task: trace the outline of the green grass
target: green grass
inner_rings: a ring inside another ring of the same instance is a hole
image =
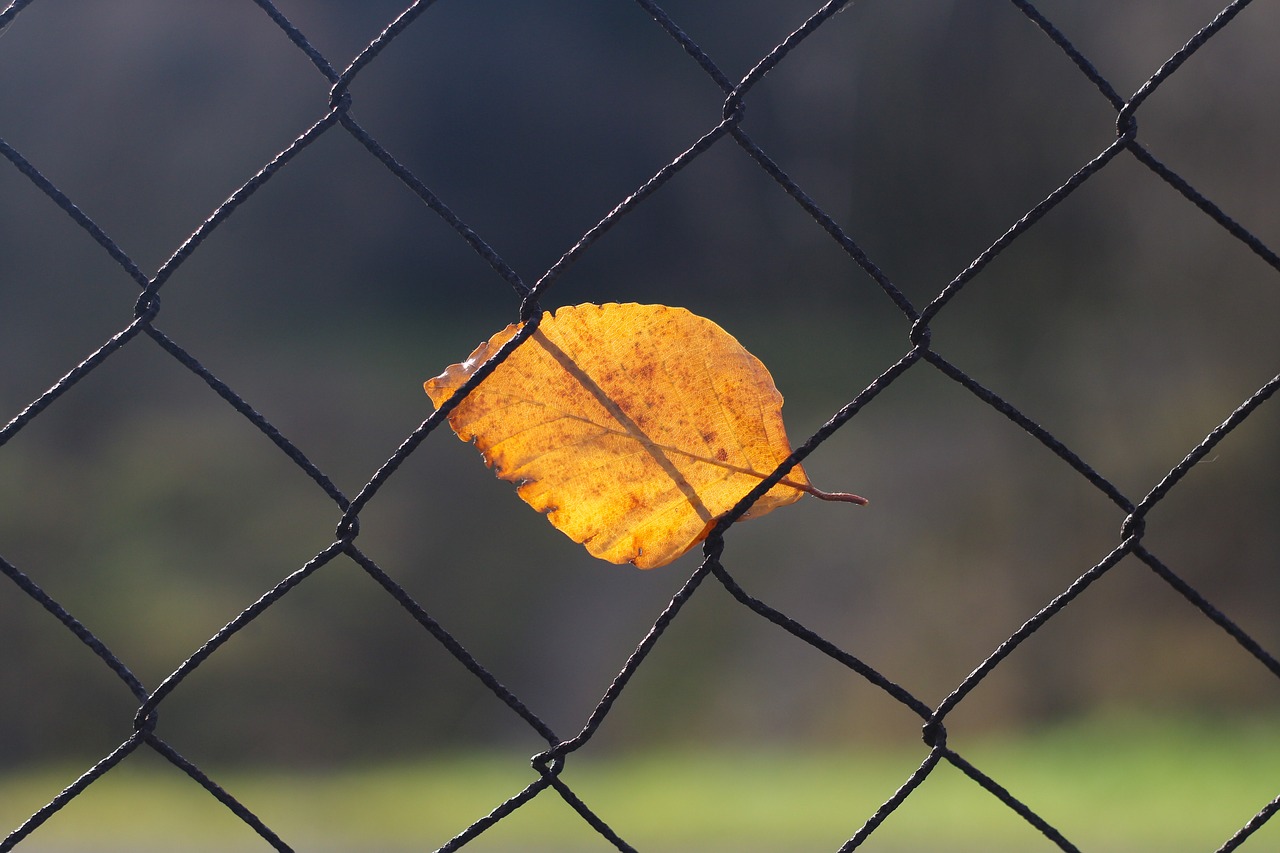
[[[1035,735],[952,742],[952,746],[1056,826],[1076,845],[1090,853],[1212,851],[1280,791],[1280,728],[1273,723],[1162,723],[1120,719],[1061,728]],[[573,756],[563,777],[594,810],[630,842],[644,851],[834,851],[888,798],[927,754],[922,744],[892,747],[818,750],[661,751],[609,759]],[[521,756],[468,755],[328,773],[215,772],[215,778],[299,850],[431,850],[534,779]],[[130,760],[89,788],[18,848],[21,853],[42,851],[261,850],[269,848],[212,798],[166,764]],[[1056,850],[1031,827],[949,765],[943,765],[884,823],[864,849],[880,852]],[[467,847],[476,851],[577,851],[610,849],[552,792],[545,792]],[[47,771],[0,777],[0,816],[5,834],[74,778],[75,772]],[[1268,825],[1244,849],[1280,848],[1280,826]]]

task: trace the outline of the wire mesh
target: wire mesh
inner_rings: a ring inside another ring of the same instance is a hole
[[[1055,24],[1030,3],[1014,0],[1012,7],[1053,43],[1106,102],[1115,120],[1115,137],[1045,198],[1028,210],[925,304],[918,305],[863,251],[854,235],[822,207],[743,127],[755,88],[771,71],[805,52],[806,43],[850,3],[828,1],[754,64],[746,75],[735,80],[656,2],[636,0],[643,13],[632,25],[656,26],[722,91],[721,108],[684,150],[619,202],[532,282],[527,281],[478,233],[356,119],[352,86],[403,33],[423,24],[437,4],[420,0],[406,8],[341,71],[269,0],[254,2],[323,77],[330,96],[324,113],[212,212],[151,275],[13,145],[0,139],[0,154],[136,282],[139,290],[129,322],[18,413],[0,432],[0,448],[24,430],[40,429],[42,415],[95,371],[148,338],[250,423],[311,480],[336,509],[334,541],[268,590],[201,645],[158,685],[149,686],[31,574],[0,556],[0,568],[15,586],[67,629],[117,677],[137,701],[131,734],[0,841],[0,850],[14,849],[141,747],[153,751],[187,775],[277,851],[292,849],[262,818],[163,737],[158,712],[186,680],[251,623],[272,618],[273,608],[328,563],[346,557],[365,572],[388,597],[547,745],[531,762],[537,778],[513,797],[496,792],[494,806],[439,849],[459,850],[538,797],[560,797],[604,841],[620,850],[635,849],[561,773],[625,697],[628,685],[690,601],[708,586],[721,585],[744,610],[766,620],[884,693],[922,724],[927,757],[877,811],[852,824],[843,850],[858,849],[943,764],[953,767],[1037,830],[1051,846],[1068,852],[1079,849],[1065,834],[948,743],[947,720],[979,684],[1125,558],[1136,558],[1272,675],[1280,678],[1280,661],[1148,547],[1144,538],[1147,518],[1218,445],[1269,400],[1280,384],[1276,375],[1243,400],[1141,497],[1124,492],[1067,443],[931,347],[931,327],[991,263],[1058,206],[1117,162],[1138,163],[1278,273],[1280,257],[1258,237],[1161,161],[1139,140],[1138,123],[1144,103],[1199,50],[1232,26],[1249,2],[1230,2],[1160,65],[1130,97],[1123,96]],[[359,517],[462,399],[537,328],[545,302],[563,275],[611,229],[669,186],[706,153],[729,146],[764,172],[880,290],[911,327],[900,356],[799,445],[790,458],[716,523],[704,543],[702,562],[656,618],[577,731],[567,735],[554,729],[460,642],[360,542]],[[932,370],[1018,426],[1126,516],[1113,547],[1011,634],[940,702],[932,706],[848,650],[742,588],[724,551],[738,521],[756,499],[908,374]],[[346,133],[444,222],[512,289],[512,313],[526,324],[443,406],[409,434],[355,494],[349,496],[286,435],[212,372],[183,344],[160,329],[162,293],[175,271],[203,249],[211,236],[254,202],[257,192],[329,135]],[[1219,850],[1238,849],[1280,809],[1280,796],[1258,809]],[[0,16],[0,32],[14,24],[33,2],[16,0]]]

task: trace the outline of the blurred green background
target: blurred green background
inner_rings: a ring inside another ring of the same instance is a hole
[[[805,467],[818,486],[868,495],[867,510],[807,501],[730,531],[723,562],[748,589],[934,705],[1009,634],[1116,545],[1123,513],[1036,441],[935,370],[918,364],[812,455]],[[217,229],[163,287],[157,325],[262,413],[351,496],[432,409],[420,384],[518,316],[512,288],[341,128],[306,149]],[[1135,501],[1277,369],[1277,273],[1130,156],[1121,155],[985,269],[933,322],[933,348],[1048,429]],[[152,689],[226,622],[329,543],[341,512],[253,427],[144,335],[119,352],[0,449],[0,552],[84,623]],[[743,127],[921,308],[1013,223],[1114,139],[1114,111],[1075,66],[1011,4],[864,2],[830,20],[749,93]],[[603,215],[718,122],[723,93],[634,3],[438,2],[354,80],[352,115],[531,283]],[[328,83],[252,2],[34,2],[0,36],[0,133],[152,274],[219,203],[327,110]],[[523,759],[542,744],[352,563],[337,559],[220,650],[162,704],[158,732],[192,761],[241,771],[316,772],[481,750]],[[722,139],[588,250],[542,297],[543,307],[610,300],[680,304],[725,326],[771,368],[797,445],[909,349],[909,323],[869,277],[731,140]],[[699,556],[647,573],[596,562],[525,506],[446,430],[420,447],[362,514],[359,545],[563,738],[574,733]],[[585,752],[596,758],[679,749],[838,751],[901,746],[911,758],[877,800],[845,821],[855,828],[919,761],[918,719],[874,687],[745,610],[709,582],[670,628]],[[1174,713],[1221,730],[1277,715],[1278,680],[1136,560],[1127,559],[1012,656],[948,717],[952,738],[1022,737],[1110,714]],[[1139,141],[1262,240],[1280,246],[1278,8],[1255,3],[1160,88],[1139,111]],[[6,421],[131,320],[137,285],[21,173],[3,163],[0,185],[0,420]],[[1280,416],[1272,403],[1229,437],[1148,518],[1146,545],[1268,649],[1279,649]],[[0,584],[0,773],[86,767],[130,735],[135,700],[102,663],[14,584]],[[1218,2],[1089,2],[1038,4],[1121,93],[1132,92],[1221,7]],[[736,80],[813,11],[813,2],[711,4],[674,0],[663,7]],[[400,11],[398,2],[279,1],[278,7],[340,69]],[[1261,786],[1225,834],[1276,793]],[[459,816],[461,828],[519,785]],[[12,827],[48,796],[3,816]]]

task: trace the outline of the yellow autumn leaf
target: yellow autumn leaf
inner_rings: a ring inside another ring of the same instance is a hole
[[[536,330],[449,414],[449,422],[460,439],[473,442],[500,478],[517,484],[519,496],[595,557],[648,569],[677,559],[705,537],[713,524],[791,453],[781,417],[782,398],[765,366],[719,325],[681,308],[632,304],[584,304],[545,314]],[[521,328],[514,323],[475,349],[467,359],[424,384],[431,401],[439,408],[471,375]],[[818,492],[799,465],[755,502],[744,518],[758,517],[809,494],[865,504],[858,496]]]

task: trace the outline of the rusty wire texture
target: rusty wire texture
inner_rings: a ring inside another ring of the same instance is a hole
[[[704,584],[719,584],[741,605],[883,691],[921,722],[928,757],[876,811],[851,826],[842,850],[856,850],[942,763],[951,765],[1035,828],[1050,845],[1067,852],[1079,849],[1059,829],[948,745],[946,718],[1020,645],[1125,557],[1137,558],[1273,675],[1280,678],[1280,661],[1144,545],[1144,519],[1216,445],[1270,399],[1280,384],[1280,375],[1257,388],[1142,496],[1125,494],[1055,435],[931,348],[930,325],[986,266],[1059,204],[1116,161],[1128,159],[1146,168],[1278,273],[1280,261],[1275,252],[1161,161],[1138,138],[1138,119],[1144,102],[1198,50],[1231,24],[1247,0],[1231,2],[1163,62],[1131,97],[1119,94],[1070,40],[1029,2],[1012,0],[1012,12],[1023,15],[1063,52],[1115,112],[1115,139],[1015,222],[927,304],[914,305],[843,228],[742,127],[754,87],[849,3],[831,0],[735,81],[654,0],[636,0],[652,25],[661,28],[724,93],[722,111],[707,118],[705,133],[628,195],[531,284],[355,119],[352,83],[388,46],[433,9],[430,0],[411,3],[342,70],[331,62],[268,0],[254,2],[313,64],[329,89],[328,109],[209,215],[152,275],[144,272],[116,242],[19,151],[0,138],[0,153],[136,281],[139,291],[131,321],[0,428],[0,449],[23,429],[38,428],[41,414],[117,353],[148,338],[201,380],[288,456],[337,507],[333,542],[276,584],[197,649],[159,685],[144,685],[121,659],[32,577],[0,555],[0,571],[94,653],[137,699],[132,734],[2,839],[0,851],[12,850],[138,748],[152,750],[189,776],[276,850],[291,850],[290,843],[219,782],[166,741],[157,725],[158,711],[191,674],[252,621],[270,618],[272,607],[325,565],[340,557],[353,561],[465,669],[544,741],[547,748],[532,759],[536,779],[516,795],[496,791],[493,807],[438,849],[458,850],[538,796],[560,797],[606,842],[620,850],[634,849],[561,775],[574,752],[590,742],[668,627]],[[360,544],[358,517],[408,457],[444,423],[451,409],[533,332],[560,275],[605,233],[714,146],[735,146],[770,177],[882,291],[911,324],[901,357],[798,446],[793,455],[717,523],[705,541],[701,563],[653,623],[577,732],[568,735],[554,730],[474,656]],[[1023,624],[934,707],[854,655],[742,588],[721,556],[735,525],[750,504],[907,372],[932,370],[944,376],[1028,433],[1127,517],[1112,549]],[[326,134],[348,134],[461,237],[513,290],[511,318],[526,321],[523,330],[487,362],[450,400],[414,430],[354,495],[348,496],[285,435],[160,327],[161,294],[173,273],[263,186]],[[1220,849],[1236,850],[1280,808],[1280,797],[1258,810]],[[0,14],[0,32],[31,5],[31,0],[16,0]]]

